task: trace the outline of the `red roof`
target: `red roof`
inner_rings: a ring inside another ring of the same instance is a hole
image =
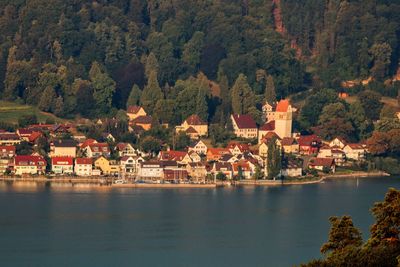
[[[22,155],[20,155],[15,157],[15,165],[18,166],[22,166],[39,165],[46,166],[46,162],[44,158],[40,156]]]
[[[250,166],[248,162],[246,161],[238,161],[240,162],[236,162],[232,164],[232,165],[234,172],[238,172],[240,166],[242,169],[242,171],[250,171]]]
[[[361,149],[359,150],[364,149],[363,145],[362,144],[352,143],[348,143],[350,144],[346,144],[352,149]]]
[[[298,140],[298,142],[300,146],[312,146],[310,145],[314,142],[320,143],[321,141],[319,137],[315,135],[307,135],[303,136],[300,136]]]
[[[15,146],[9,145],[2,145],[4,146],[0,146],[0,154],[3,153],[8,152],[6,153],[10,153],[11,152],[15,154],[16,149]]]
[[[67,166],[69,165],[73,165],[73,158],[71,157],[54,157],[52,158],[51,159],[52,165],[63,165]]]
[[[290,104],[289,105],[289,100],[287,99],[283,99],[279,101],[276,108],[276,112],[287,112],[288,110],[288,108]]]
[[[232,141],[228,143],[227,148],[229,149],[233,149],[237,146],[240,150],[242,152],[249,151],[250,149],[249,150],[249,145],[247,144],[240,143],[238,142]]]
[[[92,160],[91,158],[76,158],[75,160],[75,164],[86,165],[91,165],[93,161]]]
[[[26,137],[32,134],[32,130],[24,128],[19,129],[17,130],[20,137],[21,136],[26,136]]]
[[[4,133],[0,133],[0,140],[20,140],[20,138],[17,134],[13,133],[9,133],[8,132]]]
[[[297,143],[295,138],[288,137],[284,137],[281,141],[281,145],[283,146],[287,146],[292,145]]]
[[[186,122],[190,125],[206,125],[206,123],[202,121],[200,117],[197,115],[192,115],[186,119]]]
[[[215,155],[231,154],[229,150],[230,149],[224,148],[209,148],[207,153],[209,153]]]
[[[187,179],[188,175],[188,172],[185,170],[174,170],[166,169],[163,171],[164,175],[164,179],[167,180],[183,179]]]
[[[275,129],[275,121],[273,121],[275,120],[271,121],[267,123],[266,123],[260,127],[260,131],[274,131]]]
[[[34,131],[29,137],[29,142],[35,142],[38,138],[42,136],[42,134],[43,133],[39,132]]]
[[[251,116],[247,114],[243,115],[233,114],[235,115],[232,115],[235,122],[239,129],[244,129],[257,128],[256,124],[254,120]]]
[[[142,107],[138,106],[129,106],[127,110],[128,113],[137,114],[140,110]]]
[[[97,141],[93,139],[88,139],[86,140],[81,144],[81,148],[84,148],[92,144],[97,143]]]
[[[164,160],[173,161],[181,161],[187,154],[187,152],[183,151],[179,151],[172,150],[168,151],[161,151],[160,154],[160,160],[166,161]]]

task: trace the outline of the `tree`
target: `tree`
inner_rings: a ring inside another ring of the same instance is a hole
[[[267,78],[265,92],[264,94],[265,100],[267,103],[272,104],[276,102],[276,94],[274,81],[272,76],[270,75],[268,75]]]
[[[347,117],[346,107],[341,102],[337,102],[335,103],[329,104],[324,107],[319,117],[319,122],[317,123],[322,124],[328,122],[333,119],[342,118],[342,119]]]
[[[362,107],[363,107],[365,114],[368,119],[374,120],[378,119],[383,105],[380,101],[382,96],[378,93],[373,91],[367,90],[362,92],[358,95],[358,97],[360,102]]]
[[[354,140],[355,130],[351,122],[348,118],[333,118],[315,127],[312,127],[313,132],[320,136],[326,140],[330,140],[336,137],[341,137],[347,140]]]
[[[321,252],[330,256],[332,256],[336,253],[341,251],[345,249],[349,246],[360,247],[362,243],[362,237],[360,232],[353,224],[351,217],[347,216],[340,217],[342,218],[336,217],[330,217],[331,228],[329,234],[328,242],[324,244],[321,248]]]
[[[153,71],[150,74],[147,84],[142,92],[140,101],[147,113],[152,114],[156,103],[157,103],[157,101],[164,98],[163,94],[157,80],[157,73]]]
[[[38,122],[37,116],[34,114],[30,115],[25,115],[18,118],[18,123],[19,127],[23,128],[30,125],[37,124]]]
[[[198,31],[193,34],[193,35],[191,39],[184,45],[184,48],[182,56],[183,61],[190,67],[193,72],[197,71],[199,67],[200,63],[200,58],[203,45],[204,33],[199,31]]]
[[[382,109],[381,110],[380,115],[380,119],[390,118],[389,119],[396,117],[395,116],[396,111],[392,106],[386,105],[384,105]]]
[[[371,53],[374,61],[374,65],[371,70],[372,75],[377,79],[381,79],[385,77],[387,73],[387,69],[390,64],[391,60],[392,49],[390,45],[387,43],[375,43],[371,48],[369,52]]]
[[[375,222],[371,228],[371,233],[370,244],[373,246],[380,244],[386,245],[395,244],[400,248],[400,207],[400,191],[393,188],[390,188],[385,197],[384,201],[382,202],[375,203],[372,209],[372,212],[375,218]]]
[[[217,176],[216,174],[216,179],[219,181],[225,181],[227,180],[227,176],[223,173],[222,172],[218,172]]]
[[[57,116],[63,116],[64,112],[64,102],[62,97],[60,96],[58,97],[57,97],[54,103],[54,114]]]
[[[154,72],[158,73],[159,69],[159,64],[157,59],[153,52],[149,52],[151,53],[147,56],[145,66],[145,74],[148,80],[150,78],[150,74],[153,72]]]
[[[264,175],[259,165],[256,165],[255,173],[253,174],[253,178],[256,180],[260,180],[264,178]]]
[[[76,112],[80,113],[83,116],[87,116],[91,117],[92,116],[94,106],[93,89],[91,82],[86,80],[82,80],[78,79],[79,80],[75,80],[72,86],[72,89],[75,94],[76,98]]]
[[[267,156],[267,176],[269,179],[273,179],[277,177],[280,173],[282,165],[282,155],[280,146],[277,143],[277,138],[273,138],[268,141],[267,147],[268,145]]]
[[[175,138],[174,147],[175,150],[185,150],[190,145],[191,141],[190,137],[184,132],[180,132],[173,138]]]
[[[205,90],[204,90],[201,88],[199,88],[196,100],[196,112],[195,112],[203,121],[207,121],[208,119],[208,111],[207,96]]]
[[[48,86],[43,92],[38,105],[39,109],[46,112],[50,112],[54,111],[54,106],[56,98],[56,94],[54,90],[51,86]]]
[[[134,84],[129,95],[128,99],[126,103],[126,108],[128,108],[130,106],[134,106],[139,105],[140,101],[141,94],[141,90],[139,88],[136,84]]]
[[[140,142],[140,148],[145,152],[150,152],[156,154],[161,150],[161,141],[158,139],[151,136],[145,136]]]
[[[89,72],[89,77],[94,89],[93,97],[96,103],[96,108],[102,113],[107,113],[111,109],[112,103],[112,98],[114,93],[116,89],[116,84],[114,80],[104,71],[102,69],[99,63],[95,61],[92,64],[91,68]]]
[[[16,145],[16,154],[19,155],[31,155],[33,151],[33,145],[26,141],[22,141],[22,142]]]
[[[387,133],[381,132],[374,132],[371,137],[367,140],[367,144],[369,148],[369,152],[373,155],[380,155],[384,154],[388,152],[390,147],[390,137]]]
[[[232,105],[232,109],[235,114],[246,114],[248,111],[250,107],[254,106],[254,95],[248,83],[247,82],[247,78],[244,74],[240,74],[236,80],[231,90]]]

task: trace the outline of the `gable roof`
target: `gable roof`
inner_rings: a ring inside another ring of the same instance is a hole
[[[127,111],[128,113],[137,114],[140,110],[141,109],[143,108],[140,106],[138,106],[134,105],[136,106],[129,106],[127,109]]]
[[[15,157],[15,165],[19,166],[23,166],[38,165],[46,166],[46,162],[44,158],[41,156],[23,155],[19,155]]]
[[[110,149],[108,144],[106,143],[92,143],[94,144],[90,144],[89,147],[92,150],[90,151],[97,152],[106,152],[106,153],[110,152]]]
[[[246,114],[243,115],[237,114],[232,115],[232,116],[236,124],[239,129],[244,129],[257,128],[256,124],[254,120],[250,115]]]
[[[283,99],[279,101],[276,107],[276,112],[287,112],[290,104],[288,99]]]
[[[160,160],[167,161],[179,161],[183,160],[183,159],[187,154],[187,152],[183,151],[179,151],[171,150],[169,151],[160,151]]]
[[[284,137],[281,141],[281,145],[283,146],[287,146],[295,144],[297,144],[297,142],[295,138],[288,137]]]
[[[43,135],[41,132],[34,131],[29,137],[29,142],[34,142],[40,137]]]
[[[184,121],[186,121],[188,125],[206,125],[206,123],[202,121],[200,117],[197,115],[195,114],[190,116]]]
[[[73,165],[73,158],[71,157],[52,157],[51,160],[52,165],[63,165],[67,166],[69,165]]]
[[[90,164],[90,166],[93,162],[92,158],[76,158],[75,160],[75,164],[88,165]]]
[[[300,146],[309,146],[314,142],[320,143],[321,141],[321,140],[318,136],[314,135],[303,135],[299,137],[298,142]]]
[[[314,158],[310,160],[309,165],[311,166],[315,166],[332,167],[330,166],[334,165],[334,159],[332,158]]]
[[[98,142],[94,139],[87,139],[81,144],[81,148],[84,148],[92,144],[96,143]]]
[[[191,125],[186,131],[186,133],[191,134],[197,134],[198,133]]]

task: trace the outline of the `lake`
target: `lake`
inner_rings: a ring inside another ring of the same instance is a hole
[[[383,200],[385,193],[389,187],[400,188],[400,177],[383,177],[377,178],[328,180],[321,184],[268,187],[254,187],[203,189],[123,189],[93,190],[89,188],[39,186],[14,186],[0,183],[0,266],[203,266],[292,266],[320,256],[319,247],[326,241],[329,229],[329,217],[333,215],[351,215],[356,226],[360,228],[366,238],[373,219],[369,211],[374,202]]]

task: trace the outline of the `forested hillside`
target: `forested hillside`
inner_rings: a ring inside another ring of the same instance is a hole
[[[239,102],[246,97],[251,99],[242,113],[251,113],[256,119],[260,114],[260,106],[266,86],[275,87],[278,99],[311,87],[333,87],[340,90],[340,81],[373,76],[377,82],[382,82],[393,76],[397,69],[399,57],[399,43],[400,1],[281,0],[220,0],[216,1],[172,0],[2,0],[0,4],[0,86],[1,98],[36,105],[42,110],[63,117],[72,117],[78,114],[89,117],[115,114],[118,109],[125,109],[127,104],[142,104],[150,114],[156,113],[161,121],[178,123],[188,114],[196,113],[212,122],[223,122]],[[395,90],[392,83],[385,87],[391,96]],[[276,22],[277,10],[281,16],[282,21]],[[276,31],[278,22],[285,31]]]

